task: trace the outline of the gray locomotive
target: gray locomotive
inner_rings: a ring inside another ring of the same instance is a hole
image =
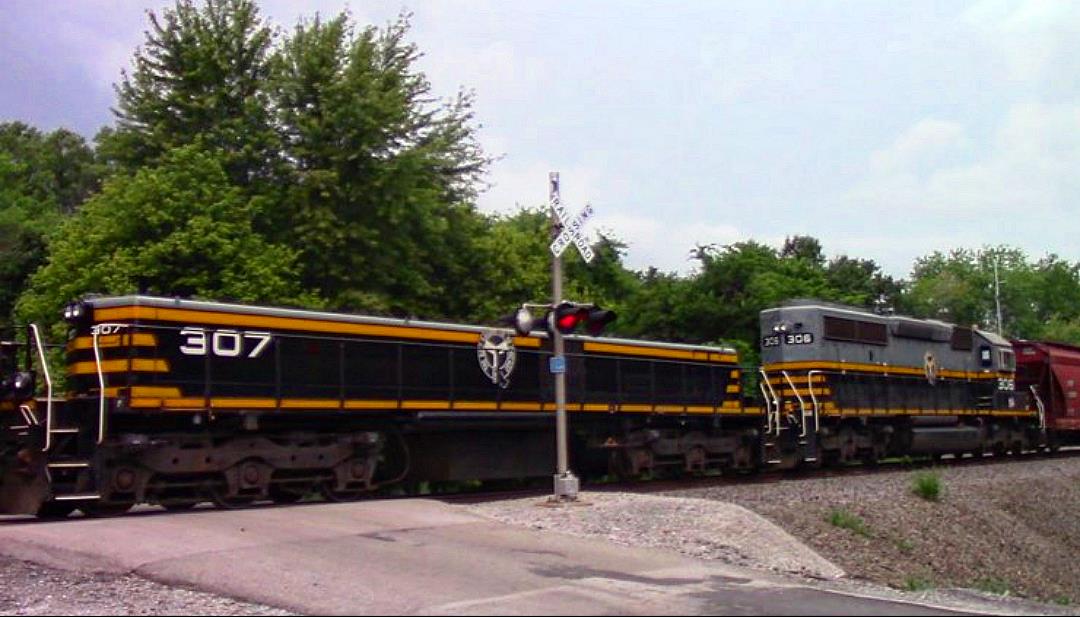
[[[1015,354],[1009,341],[991,332],[935,321],[888,315],[813,300],[790,302],[781,307],[761,312],[761,361],[759,390],[765,406],[767,447],[771,460],[786,467],[808,463],[873,462],[887,456],[1021,452],[1043,442],[1038,411],[1030,409],[1027,393],[1015,391]]]

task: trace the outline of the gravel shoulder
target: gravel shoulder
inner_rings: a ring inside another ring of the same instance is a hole
[[[0,557],[0,614],[13,615],[287,615],[293,614],[279,609],[178,587],[162,585],[132,574],[122,575],[61,570],[23,561]]]
[[[670,549],[691,556],[814,579],[813,584],[849,593],[919,601],[957,609],[999,613],[1080,614],[1080,581],[1075,570],[1080,543],[1080,456],[1066,458],[971,462],[934,469],[943,490],[939,501],[924,500],[912,491],[913,476],[929,469],[842,473],[832,477],[786,477],[778,481],[761,480],[718,484],[652,494],[594,491],[581,494],[586,505],[557,508],[539,507],[537,498],[489,502],[467,506],[473,511],[500,521],[579,536],[602,538],[619,544]]]

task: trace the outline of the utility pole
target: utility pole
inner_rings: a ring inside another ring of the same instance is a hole
[[[995,298],[996,310],[997,332],[999,336],[1003,336],[1002,313],[1000,298],[1000,283],[998,269],[999,256],[995,255],[994,268]]]
[[[557,470],[554,479],[554,500],[559,501],[577,500],[579,488],[578,478],[569,470],[567,418],[566,411],[566,372],[565,347],[562,333],[555,327],[550,328],[553,345],[553,356],[551,364],[555,385]],[[551,207],[552,233],[553,242],[563,234],[563,220],[568,218],[561,202],[558,172],[549,172],[549,198]],[[560,251],[553,251],[552,272],[552,308],[563,302],[562,277],[562,260]]]

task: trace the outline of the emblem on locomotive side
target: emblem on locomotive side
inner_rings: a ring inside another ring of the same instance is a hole
[[[491,330],[482,333],[477,348],[478,359],[480,367],[484,374],[493,384],[505,389],[509,386],[510,378],[516,363],[516,350],[514,346],[512,336],[504,332]]]

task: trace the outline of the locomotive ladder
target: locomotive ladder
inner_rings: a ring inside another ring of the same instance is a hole
[[[803,461],[812,463],[817,462],[817,444],[816,437],[808,440],[809,426],[808,419],[812,417],[817,421],[817,402],[814,394],[812,377],[808,374],[808,388],[813,404],[813,410],[808,408],[799,390],[787,371],[780,371],[795,397],[800,408],[799,422],[801,429],[798,442],[800,446],[810,446],[803,450]],[[815,434],[818,427],[815,423]]]
[[[776,396],[775,390],[769,382],[769,377],[764,368],[759,368],[761,379],[759,386],[765,402],[766,412],[766,435],[778,438],[783,428],[780,421],[780,410],[781,402]],[[771,440],[767,437],[764,443],[766,453],[770,450],[777,451],[776,439]],[[771,465],[779,464],[783,460],[779,458],[769,458],[766,462]]]
[[[39,327],[35,324],[29,324],[29,330],[35,346],[46,385],[46,409],[44,427],[44,442],[42,450],[46,455],[46,474],[55,501],[81,501],[99,499],[100,495],[85,488],[94,484],[94,478],[91,460],[82,453],[81,430],[78,426],[58,426],[56,405],[57,401],[53,396],[53,384]],[[95,335],[95,358],[97,358],[97,348]],[[100,374],[100,361],[97,368]]]

